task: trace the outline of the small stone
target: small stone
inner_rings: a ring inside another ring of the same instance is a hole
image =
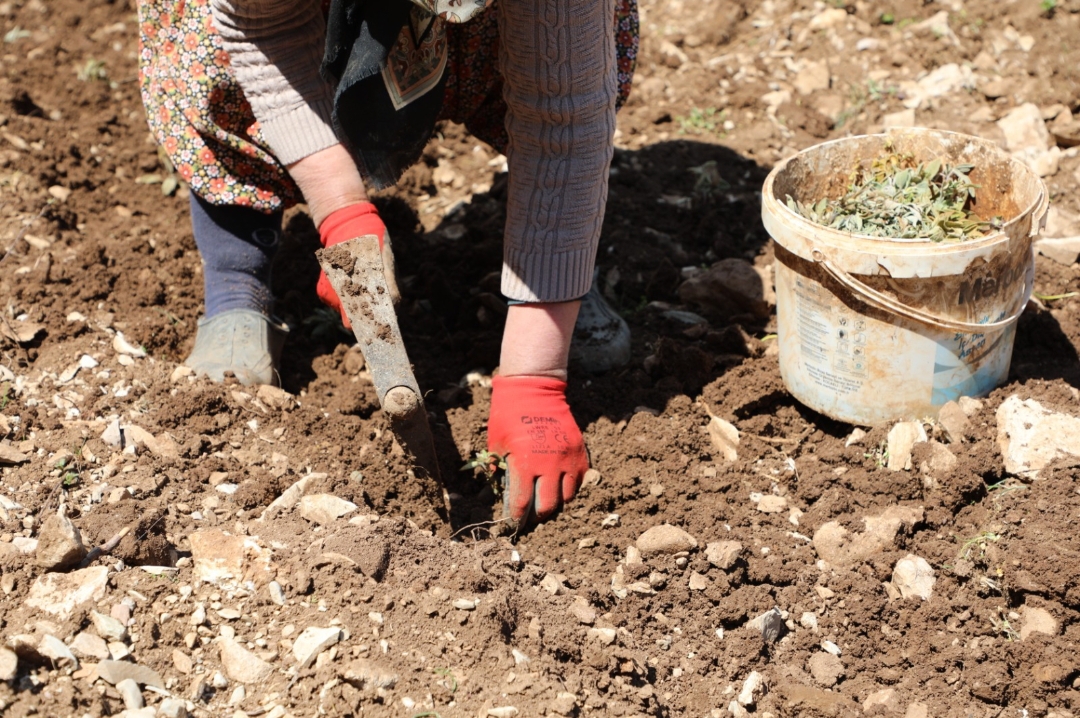
[[[706,547],[706,557],[710,564],[723,570],[728,570],[733,567],[739,558],[743,551],[743,545],[736,541],[720,541],[708,543]]]
[[[682,529],[668,524],[662,524],[649,529],[639,536],[635,544],[644,557],[662,553],[671,554],[690,550],[697,547],[697,541],[694,537]]]
[[[67,574],[47,573],[37,578],[30,589],[26,605],[56,616],[61,620],[66,620],[71,616],[76,606],[91,601],[98,601],[104,598],[108,579],[108,567],[96,566],[90,568],[73,571]]]
[[[641,552],[636,546],[632,545],[627,547],[626,552],[625,565],[635,565],[643,563]]]
[[[823,30],[840,26],[846,23],[848,18],[847,11],[843,8],[834,8],[825,9],[813,17],[808,24],[809,31]]]
[[[125,643],[118,641],[107,642],[107,646],[110,654],[110,658],[115,661],[121,661],[132,655],[128,647]]]
[[[272,601],[277,605],[284,606],[286,602],[286,597],[283,587],[276,581],[271,581],[268,586],[268,590]]]
[[[616,513],[610,513],[602,520],[601,525],[602,528],[609,528],[618,526],[620,522],[620,515]]]
[[[231,694],[228,703],[232,706],[237,706],[243,703],[246,698],[246,688],[242,684],[235,687]]]
[[[1074,265],[1080,257],[1080,235],[1071,237],[1051,238],[1039,239],[1035,244],[1035,248],[1038,253],[1066,266]]]
[[[816,682],[824,687],[829,688],[835,686],[839,679],[845,675],[845,669],[840,659],[830,653],[820,652],[810,657],[808,665],[811,674]]]
[[[106,642],[100,637],[84,631],[77,634],[71,642],[70,647],[75,654],[83,658],[91,658],[99,660],[109,659],[110,655]]]
[[[916,112],[914,108],[909,108],[895,112],[886,114],[882,117],[882,124],[883,128],[906,128],[915,127],[917,123],[916,116]],[[855,429],[858,431],[865,435],[864,431],[860,429]]]
[[[592,639],[599,641],[601,644],[606,646],[611,645],[615,642],[616,636],[616,630],[613,628],[589,628],[587,631],[587,636]]]
[[[778,608],[774,608],[752,619],[745,624],[748,629],[759,632],[766,643],[774,643],[780,639],[787,631],[786,623],[781,613]]]
[[[239,610],[232,608],[222,608],[217,611],[217,613],[223,620],[231,621],[239,619],[242,615]]]
[[[562,595],[566,590],[563,584],[565,577],[551,573],[547,573],[540,582],[540,587],[553,596]]]
[[[817,631],[818,627],[818,622],[816,614],[809,612],[804,612],[800,618],[800,625],[809,630]]]
[[[42,636],[37,648],[39,654],[44,657],[50,660],[55,667],[63,663],[78,669],[78,660],[69,647],[61,640],[50,634]]]
[[[399,679],[398,675],[370,660],[362,658],[356,658],[341,673],[342,679],[360,689],[388,689],[393,687]]]
[[[548,704],[548,712],[564,716],[570,716],[574,714],[576,710],[578,700],[575,694],[567,692],[558,692],[556,699]]]
[[[692,570],[688,583],[689,590],[696,591],[701,591],[706,590],[709,586],[709,580],[702,574]]]
[[[745,680],[741,690],[736,700],[740,705],[745,706],[754,705],[756,701],[755,694],[763,685],[763,675],[756,671],[752,671]]]
[[[938,418],[938,422],[944,430],[951,443],[958,444],[963,442],[969,427],[969,419],[956,401],[949,401],[940,408]]]
[[[91,618],[96,632],[104,639],[114,641],[122,641],[126,640],[128,633],[126,626],[117,619],[109,615],[105,615],[95,611],[91,611]]]
[[[810,95],[830,88],[830,73],[827,63],[807,61],[803,69],[796,73],[792,83],[797,92],[802,95]]]
[[[595,622],[597,615],[596,609],[592,607],[588,600],[580,596],[575,596],[570,608],[572,614],[582,625],[591,625]]]
[[[1004,135],[1007,149],[1013,153],[1023,153],[1030,150],[1045,151],[1050,147],[1051,137],[1038,107],[1032,103],[1025,103],[1015,108],[998,121],[997,125]]]
[[[586,549],[595,547],[597,544],[595,537],[587,537],[582,539],[578,543],[578,549]]]
[[[307,667],[320,653],[341,640],[342,632],[339,628],[333,627],[328,628],[310,627],[302,632],[293,643],[292,652],[301,668]]]
[[[228,687],[229,683],[228,679],[219,671],[215,671],[211,678],[211,684],[215,689],[222,690]]]
[[[1080,418],[1067,414],[1050,411],[1034,400],[1023,401],[1015,394],[1008,397],[1000,406],[996,414],[998,427],[997,444],[1003,456],[1006,470],[1011,474],[1031,478],[1037,478],[1039,471],[1060,456],[1080,456]]]
[[[787,507],[787,499],[782,496],[778,496],[770,494],[764,494],[757,503],[757,510],[766,513],[779,513],[784,511]]]
[[[910,554],[896,563],[893,574],[892,584],[899,592],[903,598],[917,597],[926,601],[931,595],[936,579],[933,569],[926,559]]]
[[[841,650],[838,645],[831,641],[826,640],[822,642],[821,647],[826,652],[839,657],[841,654]]]
[[[98,676],[110,684],[114,686],[121,681],[129,678],[140,685],[149,685],[158,688],[165,689],[165,685],[159,674],[148,667],[129,662],[112,660],[103,660],[98,665],[97,670]]]
[[[115,688],[120,694],[126,709],[131,710],[137,710],[143,708],[145,704],[141,691],[137,683],[133,680],[129,678],[120,681],[116,683]]]
[[[735,426],[719,417],[713,416],[708,425],[708,432],[713,446],[720,455],[728,462],[734,462],[738,459],[739,433]]]
[[[315,494],[301,497],[300,502],[300,515],[308,521],[322,525],[330,525],[340,518],[357,509],[357,505],[353,503],[329,494]]]
[[[158,705],[157,712],[158,718],[188,718],[188,712],[184,701],[177,698],[167,698]]]
[[[228,676],[234,680],[247,684],[257,684],[264,683],[274,672],[273,666],[252,653],[232,639],[222,636],[216,640],[219,646],[221,662]]]
[[[815,591],[822,600],[827,600],[833,598],[835,595],[834,591],[824,586],[817,585],[819,586],[815,586]]]
[[[502,706],[488,709],[487,714],[490,718],[512,718],[517,715],[518,715],[519,711],[515,706]]]
[[[1034,633],[1038,633],[1055,636],[1060,632],[1060,622],[1048,611],[1042,608],[1025,606],[1020,631],[1020,640],[1025,640]]]
[[[909,705],[905,714],[904,718],[929,718],[929,709],[926,704],[919,702],[914,702]]]
[[[35,563],[48,571],[65,569],[76,565],[87,555],[87,550],[83,545],[80,532],[65,515],[57,513],[49,516],[42,525],[38,537],[38,546],[35,556]]]
[[[9,681],[14,680],[18,672],[18,656],[14,651],[6,647],[0,646],[0,681]]]
[[[884,708],[886,713],[890,714],[899,710],[900,704],[895,689],[891,688],[886,688],[874,692],[867,696],[862,705],[864,712],[868,713],[877,708]]]
[[[177,671],[185,675],[189,675],[193,669],[193,661],[189,656],[179,649],[173,649],[171,656],[173,664]]]
[[[466,611],[471,611],[475,610],[477,604],[475,600],[469,599],[456,599],[452,602],[452,606],[456,609]]]
[[[912,466],[912,448],[916,443],[925,442],[928,438],[922,423],[917,422],[900,422],[893,426],[887,437],[887,445],[888,455],[887,468],[893,471],[910,470]]]
[[[203,603],[197,603],[189,618],[189,623],[193,626],[201,626],[206,624],[207,616],[205,606]]]

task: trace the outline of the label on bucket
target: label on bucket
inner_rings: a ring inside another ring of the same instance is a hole
[[[849,311],[818,283],[803,277],[796,277],[795,284],[797,334],[802,357],[807,373],[813,382],[823,388],[840,393],[853,393],[861,390],[868,375],[866,348],[866,319]]]

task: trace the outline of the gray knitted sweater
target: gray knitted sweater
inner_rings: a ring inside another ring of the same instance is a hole
[[[615,0],[498,0],[501,69],[507,106],[509,185],[502,290],[509,299],[530,302],[559,302],[580,298],[588,291],[607,197],[607,184],[615,124],[616,75],[613,20]],[[330,121],[333,92],[319,74],[325,28],[319,0],[211,0],[214,18],[238,80],[274,153],[286,165],[337,143]]]

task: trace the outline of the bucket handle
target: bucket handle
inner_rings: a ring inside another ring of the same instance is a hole
[[[963,322],[935,315],[906,305],[856,279],[851,275],[834,265],[823,252],[814,248],[812,255],[815,262],[837,281],[872,306],[936,328],[971,334],[1002,329],[1016,322],[1025,310],[1034,287],[1034,273],[1029,269],[1026,277],[1024,299],[1010,316],[994,322],[980,323]]]

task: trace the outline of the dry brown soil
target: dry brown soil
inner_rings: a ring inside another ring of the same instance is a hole
[[[398,189],[379,198],[395,240],[402,294],[401,325],[429,406],[453,502],[453,530],[420,524],[406,472],[350,340],[315,311],[315,235],[305,213],[293,211],[275,281],[279,313],[291,326],[283,367],[284,397],[172,376],[193,340],[201,299],[201,276],[182,189],[171,196],[137,178],[163,171],[145,125],[136,79],[136,16],[126,0],[7,0],[0,13],[0,312],[8,326],[44,325],[32,341],[0,340],[0,434],[30,461],[1,469],[0,495],[21,506],[0,512],[0,543],[31,537],[61,504],[89,546],[132,528],[110,558],[107,595],[62,620],[23,603],[42,569],[10,547],[1,553],[0,637],[55,635],[64,640],[92,627],[88,611],[133,602],[129,658],[154,669],[196,715],[476,716],[513,705],[520,715],[723,716],[753,670],[765,678],[747,709],[752,715],[1080,716],[1080,479],[1075,465],[1059,461],[1032,484],[1007,477],[997,445],[995,410],[1013,392],[1074,413],[1080,408],[1080,297],[1032,305],[1020,321],[1010,379],[975,412],[952,469],[931,471],[919,450],[910,472],[882,466],[884,426],[846,447],[851,428],[800,406],[783,388],[771,336],[775,321],[726,303],[682,308],[677,291],[685,269],[737,257],[767,268],[773,256],[760,220],[760,184],[775,161],[819,141],[873,130],[905,100],[895,87],[949,63],[976,67],[977,82],[919,107],[918,123],[1002,139],[994,121],[1021,102],[1080,110],[1080,2],[1063,0],[1049,13],[1035,0],[820,2],[805,0],[646,0],[636,92],[622,113],[599,259],[602,287],[634,331],[630,365],[602,376],[573,375],[568,393],[600,476],[555,520],[517,538],[502,535],[493,489],[460,466],[484,445],[484,420],[505,308],[497,288],[506,183],[494,151],[448,125]],[[78,672],[23,651],[16,678],[0,685],[0,712],[8,715],[101,716],[123,710],[119,696],[84,659]],[[229,589],[195,581],[190,534],[215,530],[249,537],[272,557],[246,584]],[[853,530],[894,504],[914,508],[921,517],[872,555],[847,567],[825,563],[810,539],[830,520]],[[310,472],[308,493],[334,493],[382,520],[314,526],[291,509],[266,522],[253,521],[277,495]],[[275,668],[232,707],[236,682],[215,686],[222,632],[230,632]],[[938,578],[930,600],[891,599],[884,585],[908,552],[926,558]],[[640,533],[663,522],[682,527],[699,543],[687,556],[626,557]],[[347,637],[311,666],[299,668],[289,648],[300,630],[335,623]],[[99,438],[117,416],[160,437],[158,450],[122,455]],[[1056,209],[1080,211],[1080,159],[1073,155],[1048,180]],[[1039,257],[1035,291],[1052,296],[1080,290],[1080,272]],[[724,460],[706,433],[711,411],[743,432],[736,461]],[[787,617],[787,635],[768,644],[744,623],[775,606]],[[826,63],[829,85],[803,96],[790,85],[805,62]],[[380,691],[344,674],[358,657],[399,679]],[[738,541],[743,550],[726,570],[709,564],[705,545]],[[696,172],[712,161],[728,189],[695,193]],[[112,342],[119,331],[149,357],[122,361]],[[709,323],[692,327],[662,314],[672,306],[699,312]],[[1020,633],[1039,608],[1055,619],[1050,633]],[[915,31],[919,21],[945,10],[952,32]],[[814,30],[812,20],[838,5],[851,14],[834,25]],[[787,499],[780,513],[759,511],[758,494]],[[639,589],[619,598],[611,589],[615,571]],[[104,62],[105,79],[79,79],[90,60]],[[286,605],[275,605],[266,586],[272,577],[285,589]],[[791,98],[770,110],[766,94],[785,89]],[[85,353],[100,365],[65,374]],[[839,663],[821,657],[824,640],[839,648]],[[189,620],[200,602],[208,622],[196,630]],[[139,565],[179,566],[176,572],[145,572]],[[479,600],[474,611],[454,607],[458,599]]]

